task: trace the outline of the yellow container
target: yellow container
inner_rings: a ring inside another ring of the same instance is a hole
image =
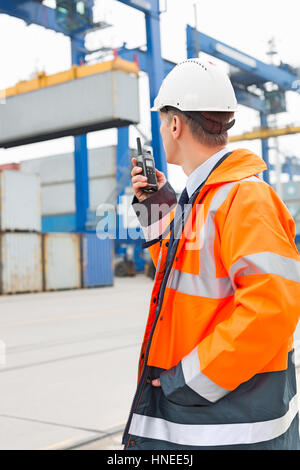
[[[61,83],[73,80],[94,74],[107,72],[108,71],[117,70],[138,75],[139,71],[138,65],[134,62],[129,62],[117,57],[116,59],[110,61],[89,65],[78,66],[74,65],[69,70],[50,75],[47,75],[43,72],[39,73],[36,78],[26,81],[22,81],[13,86],[1,91],[0,92],[0,96],[9,97],[20,94],[26,93],[45,87],[57,85]]]

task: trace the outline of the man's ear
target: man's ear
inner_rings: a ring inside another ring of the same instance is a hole
[[[179,116],[175,115],[174,115],[171,122],[171,130],[173,137],[174,140],[176,140],[180,137],[182,130],[182,122]]]

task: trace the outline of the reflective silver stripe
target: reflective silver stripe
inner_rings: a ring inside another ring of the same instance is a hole
[[[244,275],[265,274],[275,274],[295,282],[300,282],[300,262],[291,258],[286,257],[270,252],[263,252],[246,256],[236,261],[231,267],[229,271],[229,274],[233,284],[235,287],[235,279],[240,276]]]
[[[155,280],[156,280],[160,267],[161,260],[162,256],[162,250],[160,250],[159,257],[157,263],[155,275]]]
[[[225,184],[216,192],[211,201],[208,214],[207,215],[205,223],[201,231],[201,247],[199,251],[200,260],[200,272],[203,272],[210,276],[216,276],[216,270],[214,256],[215,227],[215,214],[220,207],[226,200],[231,190],[239,183],[247,182],[266,183],[254,176],[238,181]]]
[[[157,272],[159,271],[162,255],[162,250],[160,250],[159,257],[157,263],[156,270]]]
[[[255,176],[250,177],[246,178],[240,181],[245,182],[250,182],[248,181],[252,182],[261,183],[267,184],[263,180]]]
[[[290,426],[298,411],[297,396],[296,394],[289,403],[289,409],[285,415],[276,419],[266,421],[250,423],[224,424],[200,424],[195,425],[174,423],[164,419],[135,414],[133,416],[129,432],[132,435],[157,440],[161,440],[181,445],[194,446],[226,446],[242,444],[253,444],[270,440],[278,437],[286,432]],[[171,404],[169,406],[177,406]]]
[[[265,183],[256,177],[251,177],[240,181],[237,181],[223,185],[216,193],[212,199],[207,217],[201,231],[201,247],[199,251],[200,263],[200,275],[194,275],[177,270],[172,268],[168,279],[167,286],[168,287],[182,293],[197,296],[215,299],[220,299],[234,295],[234,291],[232,285],[230,277],[220,278],[216,278],[216,269],[214,257],[215,225],[215,214],[219,208],[225,201],[233,187],[240,182],[252,182]]]
[[[172,269],[168,278],[167,287],[173,289],[174,289],[178,292],[191,295],[215,299],[222,299],[234,295],[234,291],[232,287],[231,280],[229,277],[223,278],[208,277],[207,275],[195,275],[188,273],[182,272],[173,268]]]
[[[199,251],[199,259],[200,273],[212,277],[216,277],[216,269],[214,257],[215,226],[215,216],[216,212],[219,208],[225,201],[229,193],[236,184],[236,182],[230,183],[224,185],[218,190],[214,196],[213,196],[205,222],[201,230],[201,247]]]
[[[206,399],[211,402],[215,402],[223,397],[229,393],[230,391],[219,386],[212,381],[201,372],[201,370],[197,348],[195,348],[192,352],[181,360],[182,368],[185,381],[188,386],[202,397]]]

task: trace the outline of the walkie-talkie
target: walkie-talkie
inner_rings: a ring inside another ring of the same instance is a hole
[[[139,167],[143,170],[141,174],[147,178],[148,185],[142,191],[149,192],[156,192],[158,189],[154,159],[150,151],[147,151],[144,155],[143,153],[140,138],[137,138],[137,147],[138,151],[137,162]]]

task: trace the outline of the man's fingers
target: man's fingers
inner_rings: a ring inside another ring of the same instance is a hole
[[[157,180],[158,182],[162,182],[166,181],[166,179],[164,173],[159,171],[159,170],[156,169],[156,174]]]
[[[147,181],[147,177],[146,177],[142,175],[136,175],[138,176],[133,176],[132,179],[132,183],[142,182],[146,182]]]
[[[138,183],[133,183],[132,186],[135,190],[138,190],[143,188],[147,186],[149,184],[146,182],[136,182]]]
[[[142,172],[142,168],[137,166],[135,166],[132,168],[131,175],[132,176],[134,176]]]

